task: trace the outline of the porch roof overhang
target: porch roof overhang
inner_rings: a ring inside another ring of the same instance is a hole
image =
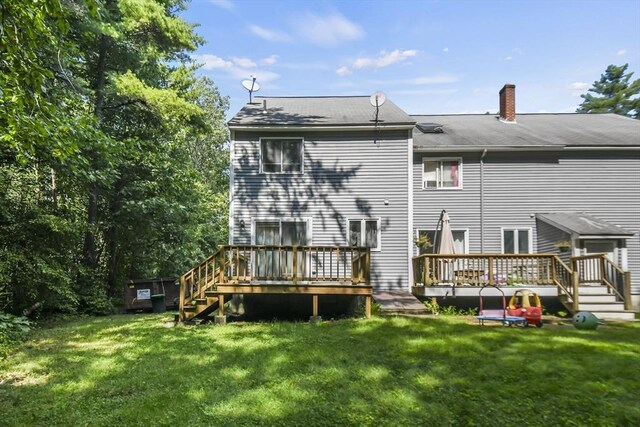
[[[581,212],[556,212],[554,213],[540,213],[536,214],[536,218],[548,224],[565,232],[576,235],[580,239],[590,238],[595,239],[607,238],[626,239],[633,237],[634,233],[603,220]]]

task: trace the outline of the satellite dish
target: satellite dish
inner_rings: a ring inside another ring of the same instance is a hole
[[[383,105],[386,100],[386,95],[383,93],[378,91],[371,95],[370,100],[371,105],[377,108],[378,108]]]
[[[242,86],[249,92],[250,100],[249,102],[251,105],[252,101],[252,93],[255,92],[259,91],[260,87],[258,83],[256,81],[256,77],[252,76],[251,75],[252,79],[243,80],[242,82]]]

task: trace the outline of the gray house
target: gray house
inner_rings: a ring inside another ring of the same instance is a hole
[[[640,307],[640,121],[610,114],[517,114],[515,110],[515,86],[507,84],[500,93],[500,114],[409,116],[389,100],[376,110],[368,97],[257,97],[231,119],[230,239],[229,246],[183,277],[204,313],[224,292],[301,293],[313,295],[313,313],[318,314],[318,295],[366,295],[368,303],[372,290],[410,291],[421,296],[441,296],[444,289],[477,290],[481,284],[505,284],[514,277],[530,286],[542,285],[573,311],[588,309],[616,317],[614,312]],[[449,214],[456,252],[440,258],[433,249],[419,249],[413,242],[423,236],[436,241],[440,214],[446,210]]]
[[[441,211],[445,208],[449,215],[458,253],[527,254],[555,252],[567,262],[570,256],[604,253],[623,270],[631,272],[634,306],[638,309],[640,289],[640,121],[612,114],[515,114],[515,87],[507,84],[501,92],[500,115],[460,115],[412,116],[417,123],[413,136],[413,226],[415,235],[426,234],[432,237]],[[568,243],[568,252],[561,251],[557,246]]]
[[[288,245],[365,246],[371,249],[371,283],[375,289],[408,289],[411,245],[409,167],[412,157],[411,137],[415,121],[390,101],[380,107],[378,123],[368,97],[256,98],[257,103],[246,105],[229,123],[232,141],[231,158],[232,169],[230,195],[230,243],[236,245]]]

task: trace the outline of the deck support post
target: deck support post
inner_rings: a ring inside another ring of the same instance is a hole
[[[312,298],[312,315],[310,318],[310,323],[317,323],[321,322],[322,318],[318,314],[318,295],[313,295]]]
[[[214,323],[219,324],[226,324],[226,317],[224,313],[224,294],[219,294],[217,295],[219,302],[219,307],[218,314],[214,319]]]
[[[631,274],[629,271],[625,271],[623,276],[624,280],[624,286],[623,284],[624,293],[623,298],[624,296],[624,309],[627,310],[632,310],[631,295]]]
[[[372,297],[368,295],[366,296],[365,297],[365,316],[367,319],[371,318],[371,301]]]
[[[574,263],[574,268],[572,272],[572,287],[573,309],[575,315],[579,310],[579,300],[580,278],[579,279],[580,274],[577,268],[577,263]]]

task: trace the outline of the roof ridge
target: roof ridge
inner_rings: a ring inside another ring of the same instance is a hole
[[[290,99],[304,99],[315,98],[319,99],[328,98],[369,98],[371,95],[346,95],[342,96],[338,95],[334,96],[328,96],[323,95],[319,96],[254,96],[254,98],[267,98]]]

